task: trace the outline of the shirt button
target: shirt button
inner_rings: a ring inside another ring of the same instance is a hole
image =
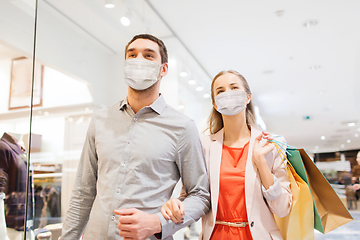
[[[121,166],[124,167],[127,165],[123,162],[122,164],[121,162]]]
[[[131,140],[128,140],[127,143],[130,144],[131,142]]]
[[[252,228],[254,226],[254,222],[252,221],[250,225]]]
[[[117,188],[116,192],[119,193],[120,193],[120,188]]]
[[[137,119],[135,116],[133,119],[136,123]]]
[[[114,216],[111,217],[112,221],[115,221],[116,217]]]

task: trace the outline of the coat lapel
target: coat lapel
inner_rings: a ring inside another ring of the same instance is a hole
[[[246,166],[245,177],[245,187],[246,205],[248,217],[249,217],[252,210],[255,187],[256,178],[258,174],[256,166],[253,164],[252,157],[254,143],[255,139],[261,132],[258,130],[252,127],[251,130],[251,135],[247,160]]]
[[[222,154],[223,138],[223,129],[222,129],[212,136],[211,134],[211,139],[212,141],[210,147],[210,162],[209,160],[210,168],[210,173],[211,185],[210,183],[211,189],[211,200],[213,212],[213,219],[215,224],[215,219],[217,214],[217,210],[219,193],[219,186],[220,170]]]

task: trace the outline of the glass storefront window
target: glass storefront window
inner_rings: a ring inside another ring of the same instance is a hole
[[[27,239],[58,239],[61,234],[62,223],[66,214],[85,137],[92,114],[98,109],[118,102],[126,97],[127,87],[123,79],[124,47],[134,35],[145,32],[160,37],[166,44],[169,54],[169,73],[162,81],[161,92],[168,104],[194,119],[200,131],[204,130],[208,110],[211,106],[209,96],[204,97],[209,91],[207,84],[210,79],[182,44],[145,1],[118,1],[115,9],[104,8],[104,1],[23,0],[11,1],[0,1],[0,133],[9,135],[19,147],[24,147],[26,156],[22,154],[16,159],[23,162],[22,180],[28,187],[28,204],[21,200],[21,212],[17,216],[19,220],[16,227],[12,225],[10,199],[13,193],[1,188],[5,195],[5,215],[0,217],[3,230],[6,223],[9,240],[23,238],[23,233]],[[118,16],[127,16],[130,20],[131,27],[123,25]],[[184,239],[184,232],[180,231],[176,239]],[[24,223],[26,206],[28,213],[28,221]],[[0,170],[4,171],[5,167],[1,165]],[[26,182],[27,176],[32,180]],[[33,104],[30,109],[32,96]],[[36,36],[34,32],[36,25]]]

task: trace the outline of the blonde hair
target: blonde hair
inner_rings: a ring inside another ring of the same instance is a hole
[[[223,128],[224,124],[223,123],[222,115],[213,107],[213,108],[208,119],[208,130],[209,128],[211,134],[214,134]],[[216,79],[225,74],[228,73],[232,74],[238,77],[241,81],[245,89],[246,93],[251,95],[251,91],[247,81],[241,74],[234,70],[230,70],[226,71],[222,71],[217,74],[212,81],[211,86],[211,97],[213,105],[215,103],[214,86]],[[247,105],[246,108],[246,122],[249,129],[253,126],[254,127],[256,127],[256,121],[253,104],[251,100]]]

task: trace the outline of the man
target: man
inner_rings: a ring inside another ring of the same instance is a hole
[[[168,74],[167,51],[162,41],[152,35],[142,34],[134,37],[126,46],[124,71],[125,81],[129,85],[127,98],[119,103],[108,108],[97,111],[92,118],[87,135],[77,174],[77,178],[73,192],[68,213],[64,223],[62,239],[67,240],[71,239],[78,240],[85,229],[84,239],[172,239],[171,235],[181,228],[194,222],[207,213],[210,207],[210,198],[208,178],[206,172],[203,152],[196,127],[192,120],[168,106],[159,92],[161,78]],[[184,201],[186,211],[183,224],[175,224],[171,221],[166,221],[160,212],[161,206],[169,199],[176,184],[180,177],[185,190],[189,195]]]

